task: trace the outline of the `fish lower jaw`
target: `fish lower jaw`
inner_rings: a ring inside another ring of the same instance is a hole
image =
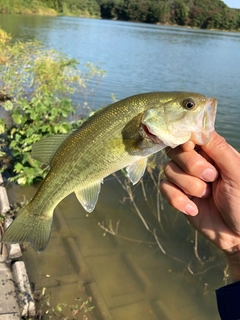
[[[204,145],[208,143],[211,137],[211,133],[214,131],[212,130],[213,131],[203,132],[199,132],[193,133],[190,139],[192,141],[196,144],[200,145]]]

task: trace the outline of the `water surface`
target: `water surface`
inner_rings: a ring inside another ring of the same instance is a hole
[[[224,134],[235,147],[239,147],[240,128],[238,122],[240,115],[240,97],[238,87],[240,75],[240,33],[200,30],[185,28],[160,26],[136,23],[102,20],[82,19],[71,17],[46,17],[24,16],[0,15],[0,24],[4,29],[11,33],[14,39],[29,40],[36,39],[42,41],[45,45],[62,51],[81,62],[80,66],[89,61],[107,71],[107,76],[103,81],[102,85],[97,92],[94,105],[96,109],[111,102],[112,92],[118,100],[138,92],[174,90],[193,91],[218,98],[219,102],[218,116],[216,126],[220,133]]]

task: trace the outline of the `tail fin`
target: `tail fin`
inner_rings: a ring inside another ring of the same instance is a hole
[[[41,252],[45,249],[48,243],[50,237],[52,222],[52,215],[48,215],[49,218],[31,213],[28,205],[22,209],[15,219],[6,230],[1,241],[5,243],[19,243],[28,242],[36,251]]]

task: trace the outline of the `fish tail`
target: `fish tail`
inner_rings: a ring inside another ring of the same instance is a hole
[[[30,211],[30,206],[28,205],[22,209],[14,220],[6,230],[1,241],[5,243],[19,243],[28,242],[36,251],[41,252],[45,249],[48,243],[50,236],[53,216],[51,214],[45,215],[34,214],[34,213]]]

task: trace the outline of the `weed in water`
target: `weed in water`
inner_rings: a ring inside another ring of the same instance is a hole
[[[56,304],[52,303],[52,295],[50,291],[45,287],[43,287],[42,290],[38,290],[34,292],[34,295],[37,307],[37,314],[35,318],[37,320],[43,319],[64,320],[88,320],[88,315],[92,312],[95,307],[92,304],[92,297],[85,297],[84,290],[83,288],[83,293],[84,297],[75,298],[75,302],[71,304],[68,304],[64,302],[59,302]]]

